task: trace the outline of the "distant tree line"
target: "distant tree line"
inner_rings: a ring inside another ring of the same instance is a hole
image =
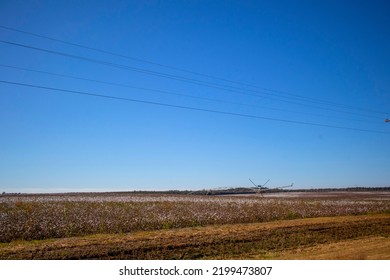
[[[233,188],[219,189],[205,189],[192,191],[190,190],[179,190],[157,191],[132,191],[110,192],[82,192],[83,195],[89,195],[87,194],[95,195],[99,194],[103,196],[108,194],[113,195],[138,194],[150,194],[185,195],[189,194],[194,195],[224,195],[247,194],[255,194],[256,190],[252,188],[241,187]],[[346,188],[321,188],[299,189],[262,189],[262,193],[289,192],[332,192],[336,191],[353,192],[357,192],[390,191],[390,187],[350,187]],[[27,195],[22,193],[12,193],[2,192],[0,196],[8,196]],[[63,194],[76,196],[82,194],[77,192],[72,192],[68,193],[62,193]],[[47,195],[53,195],[49,193],[42,194],[27,194],[30,196],[38,195],[42,196]],[[55,195],[61,195],[61,193],[56,193]]]

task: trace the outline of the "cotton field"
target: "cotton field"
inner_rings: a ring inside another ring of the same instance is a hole
[[[335,198],[266,198],[254,195],[250,196],[206,196],[182,195],[133,194],[129,193],[105,194],[89,194],[27,195],[6,195],[0,197],[0,242],[9,242],[15,240],[29,240],[68,237],[107,233],[126,233],[140,231],[201,226],[217,224],[229,224],[263,222],[278,220],[330,216],[356,215],[363,214],[390,212],[390,199],[377,200],[366,196],[362,199],[354,197],[350,198],[343,197],[339,199]]]

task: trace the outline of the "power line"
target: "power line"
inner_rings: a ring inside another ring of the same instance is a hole
[[[225,111],[214,110],[195,107],[187,106],[177,105],[166,103],[156,102],[137,99],[114,96],[93,93],[80,91],[71,90],[35,85],[8,81],[0,80],[0,83],[19,86],[34,88],[53,91],[62,92],[93,97],[97,97],[116,100],[132,102],[136,103],[152,105],[165,107],[182,109],[195,111],[212,113],[226,115],[256,119],[288,123],[321,127],[333,128],[338,129],[365,132],[385,134],[390,134],[390,132],[386,132],[377,130],[372,130],[355,128],[323,124],[307,122],[289,120],[274,118],[265,117],[261,116],[237,113]]]
[[[74,43],[56,38],[51,37],[6,26],[0,25],[0,27],[7,30],[24,34],[60,43],[101,53],[122,58],[124,58],[140,62],[173,70],[191,74],[204,77],[235,84],[259,89],[264,91],[282,94],[283,95],[275,95],[281,97],[289,96],[295,98],[325,105],[331,105],[343,108],[347,108],[355,110],[364,111],[375,113],[383,114],[387,114],[387,112],[381,112],[374,110],[363,108],[356,107],[344,104],[312,98],[296,94],[290,92],[272,89],[251,84],[219,77],[185,69],[173,66],[155,62],[148,60],[126,55],[116,53],[80,44]],[[242,88],[231,87],[233,88],[242,90]],[[244,89],[247,91],[251,91],[252,90]],[[257,90],[252,92],[258,92]]]
[[[347,120],[352,121],[373,123],[377,124],[377,121],[360,120],[347,118],[343,118],[332,116],[318,114],[305,112],[300,112],[291,110],[276,108],[265,106],[261,106],[254,104],[241,103],[219,99],[197,96],[186,94],[169,91],[164,90],[133,86],[132,85],[110,82],[100,80],[85,78],[81,77],[50,72],[8,65],[0,64],[0,67],[3,67],[12,69],[32,72],[42,74],[60,77],[65,78],[91,82],[103,84],[120,87],[128,88],[145,91],[177,96],[208,101],[227,104],[259,108],[290,113],[308,115],[320,117],[333,118],[340,120]]]
[[[243,91],[250,91],[245,89],[240,90],[230,89],[231,87],[203,81],[184,77],[167,74],[145,69],[109,62],[71,54],[67,53],[40,48],[8,41],[0,40],[1,43],[7,44],[15,46],[53,54],[61,56],[68,57],[81,60],[99,64],[111,67],[142,73],[180,81],[217,89],[249,96],[274,100],[285,102],[298,105],[321,109],[324,110],[338,112],[366,117],[367,115],[360,114],[346,111],[342,111],[324,107],[319,106],[315,106],[297,102],[275,98],[270,96],[261,96],[257,94],[249,93]],[[384,112],[380,112],[380,114],[384,114]]]

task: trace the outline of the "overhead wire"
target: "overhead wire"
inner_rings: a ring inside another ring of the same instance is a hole
[[[48,91],[53,92],[62,92],[92,97],[96,97],[130,102],[151,105],[195,111],[201,112],[205,112],[217,114],[248,118],[280,122],[296,124],[313,126],[330,128],[346,130],[362,132],[376,133],[385,134],[390,134],[390,132],[375,130],[356,128],[324,124],[309,122],[298,121],[275,118],[266,117],[262,116],[238,113],[226,111],[215,110],[203,108],[188,106],[178,105],[167,103],[157,102],[131,98],[115,96],[94,93],[82,91],[70,90],[58,88],[16,82],[3,80],[0,80],[0,83],[17,86],[29,87]]]
[[[47,49],[37,47],[8,41],[0,40],[0,43],[2,43],[15,46],[34,50],[62,56],[76,59],[99,64],[120,69],[138,72],[140,73],[157,76],[198,85],[221,90],[234,93],[260,98],[270,99],[293,104],[330,111],[366,117],[373,117],[364,114],[338,110],[331,108],[306,104],[289,100],[285,100],[276,98],[271,96],[262,96],[258,94],[248,93],[246,89],[239,90],[231,89],[231,87],[203,81],[159,72],[130,66],[91,58]],[[384,114],[384,112],[375,112],[378,114]]]
[[[0,25],[0,28],[11,31],[20,33],[31,36],[65,44],[67,45],[85,49],[109,55],[132,60],[148,64],[186,73],[231,83],[244,86],[247,86],[265,91],[282,94],[283,95],[293,97],[300,99],[318,103],[319,101],[323,104],[332,105],[337,107],[353,109],[353,110],[366,111],[374,113],[386,114],[389,112],[380,112],[375,110],[364,108],[357,107],[339,103],[308,97],[285,91],[277,90],[273,89],[242,82],[197,72],[186,69],[164,64],[155,62],[149,60],[138,58],[133,56],[125,55],[93,47],[75,43],[31,32],[10,27],[2,25]]]
[[[291,110],[285,109],[276,108],[267,106],[262,106],[255,104],[251,104],[231,101],[213,98],[206,97],[174,92],[165,90],[149,88],[142,87],[119,83],[105,81],[94,79],[87,78],[71,75],[56,73],[45,71],[14,66],[2,64],[0,64],[0,67],[42,74],[64,78],[84,81],[114,86],[139,90],[177,96],[195,99],[208,101],[227,104],[257,108],[259,108],[271,110],[291,113],[307,115],[321,117],[330,118],[334,118],[340,120],[344,120],[362,122],[374,123],[378,123],[377,121],[373,121],[357,119],[345,118],[346,117],[341,118],[336,116],[332,116]]]

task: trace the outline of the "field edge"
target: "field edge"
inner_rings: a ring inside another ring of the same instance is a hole
[[[16,241],[0,244],[0,259],[303,259],[311,259],[318,251],[323,257],[333,259],[354,259],[352,255],[335,255],[327,254],[327,246],[331,246],[333,252],[338,252],[337,248],[353,248],[347,243],[360,244],[360,248],[364,248],[364,240],[370,241],[371,249],[381,250],[381,244],[388,244],[390,232],[390,214],[371,214],[367,215],[311,218],[288,220],[280,220],[271,222],[227,225],[220,225],[128,233],[124,234],[102,234],[45,240],[23,241]],[[383,259],[390,259],[390,256],[379,252],[377,256]],[[374,238],[380,238],[379,244],[375,244]],[[359,259],[371,257],[360,254]]]

